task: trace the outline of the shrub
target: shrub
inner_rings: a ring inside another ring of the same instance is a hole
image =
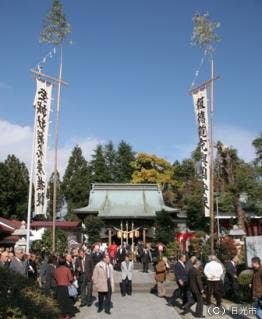
[[[251,301],[251,290],[249,286],[252,282],[253,275],[253,271],[248,269],[243,271],[242,271],[239,276],[238,279],[241,295],[243,301],[247,301],[247,302]]]
[[[217,249],[217,253],[218,257],[223,263],[229,260],[233,257],[238,254],[238,251],[236,245],[234,241],[231,237],[226,236],[222,238],[221,239],[220,243]]]
[[[60,312],[56,301],[51,298],[42,292],[35,282],[24,277],[19,274],[7,269],[0,268],[0,318],[11,319],[55,319],[59,318]]]
[[[181,252],[180,246],[178,242],[176,241],[172,241],[174,242],[171,242],[166,246],[165,255],[170,258],[171,257],[172,257],[176,258]]]

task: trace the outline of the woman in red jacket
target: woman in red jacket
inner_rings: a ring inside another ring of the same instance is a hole
[[[58,259],[58,266],[55,270],[55,277],[57,285],[57,292],[56,290],[58,304],[59,304],[63,319],[69,319],[73,317],[74,313],[73,300],[69,297],[68,286],[73,282],[73,278],[72,274],[70,270],[66,265],[66,260],[63,256]]]

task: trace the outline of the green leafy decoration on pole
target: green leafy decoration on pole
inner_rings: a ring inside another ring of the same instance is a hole
[[[193,30],[191,40],[191,44],[194,46],[198,46],[206,51],[206,53],[211,54],[215,51],[214,44],[219,41],[220,41],[220,37],[216,33],[216,29],[220,28],[220,23],[218,22],[212,22],[209,20],[209,16],[208,12],[202,15],[197,11],[194,15],[192,19],[193,23]]]
[[[46,17],[43,22],[43,29],[40,35],[40,42],[43,43],[47,43],[55,45],[61,45],[66,37],[71,31],[71,27],[69,23],[68,23],[65,15],[63,12],[63,4],[58,0],[53,0],[52,5]]]

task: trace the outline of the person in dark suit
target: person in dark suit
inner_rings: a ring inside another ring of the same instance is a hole
[[[81,249],[79,251],[79,256],[76,261],[76,269],[78,273],[78,280],[80,284],[81,290],[81,302],[80,306],[82,307],[86,305],[89,307],[92,305],[92,297],[93,287],[92,278],[94,266],[92,255],[85,253],[85,251]]]
[[[201,277],[200,266],[201,268],[201,262],[197,260],[193,263],[191,268],[189,269],[188,276],[188,282],[189,288],[191,291],[193,298],[189,298],[191,299],[184,305],[184,311],[182,314],[184,315],[189,312],[190,307],[194,304],[197,303],[196,309],[195,316],[199,318],[203,317],[203,300],[202,295],[204,291],[202,282]]]
[[[235,303],[240,303],[240,290],[238,282],[237,269],[237,264],[239,263],[239,259],[238,256],[234,256],[230,261],[225,264],[225,268],[226,272],[224,281],[224,285],[226,293],[229,296],[233,296],[233,301],[237,302]]]
[[[144,273],[148,273],[149,265],[150,262],[152,262],[152,255],[149,247],[147,247],[143,249],[143,253],[141,257],[141,261],[143,265],[143,271]]]
[[[101,261],[102,261],[103,257],[103,255],[100,249],[100,246],[97,244],[96,244],[93,251],[92,256],[94,266]]]
[[[175,276],[178,287],[174,292],[172,296],[169,301],[168,305],[173,305],[173,303],[177,300],[175,299],[181,298],[183,303],[183,307],[185,305],[188,299],[187,295],[188,289],[188,285],[187,280],[188,282],[187,274],[185,266],[186,260],[186,254],[185,256],[184,254],[179,256],[177,263],[176,261],[174,272],[175,270]]]

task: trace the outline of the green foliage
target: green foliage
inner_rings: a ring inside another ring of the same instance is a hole
[[[180,244],[175,240],[173,241],[168,243],[165,250],[165,253],[168,258],[172,257],[177,258],[180,253],[181,253]]]
[[[134,170],[131,164],[135,159],[135,156],[131,146],[123,140],[119,143],[116,156],[116,182],[121,183],[130,183]]]
[[[36,241],[33,242],[31,249],[33,251],[38,255],[41,255],[41,252],[44,250],[47,254],[52,252],[52,229],[47,229],[44,233],[42,237],[42,240]],[[59,255],[63,255],[67,248],[67,238],[65,233],[63,230],[56,228],[55,245],[56,253]]]
[[[260,174],[262,175],[262,131],[259,136],[255,139],[254,139],[252,143],[255,148],[256,152],[256,155],[255,164],[258,166]]]
[[[71,27],[69,23],[68,23],[65,15],[63,12],[63,4],[58,0],[53,0],[52,5],[46,17],[43,22],[43,27],[42,31],[40,35],[40,42],[56,45],[61,45],[66,37],[71,31]]]
[[[252,298],[250,297],[252,296],[251,289],[249,286],[252,282],[253,276],[253,271],[248,269],[249,270],[245,270],[240,273],[238,279],[240,290],[241,296],[241,300],[245,301],[246,302],[250,302]]]
[[[98,145],[92,156],[92,160],[90,164],[91,175],[92,183],[106,183],[110,181],[110,173],[106,164],[106,161],[104,151],[102,145]]]
[[[166,245],[169,243],[174,241],[175,239],[174,223],[172,219],[169,214],[165,211],[164,210],[156,214],[155,225],[156,229],[155,234],[155,241],[157,242],[161,242]]]
[[[104,146],[104,152],[105,162],[107,169],[108,181],[106,182],[115,182],[116,180],[116,168],[117,164],[116,162],[117,152],[116,152],[113,144],[111,140],[109,143]]]
[[[84,223],[85,224],[84,233],[88,235],[88,240],[90,244],[100,241],[100,233],[103,227],[105,226],[103,221],[98,217],[93,215],[89,215],[89,216],[85,218]]]
[[[72,209],[82,207],[88,204],[89,193],[91,188],[91,183],[90,172],[87,161],[85,159],[79,146],[75,146],[69,159],[68,164],[64,176],[62,184],[62,190],[68,206],[68,212],[67,219],[74,219],[77,217],[72,213]]]
[[[58,319],[60,312],[58,306],[53,298],[51,298],[43,293],[40,289],[33,281],[26,278],[15,272],[0,267],[0,318],[11,319]]]
[[[206,239],[206,233],[202,231],[198,231],[200,232],[196,232],[195,238],[194,238],[190,240],[189,251],[189,255],[192,256],[198,256],[204,265],[208,260],[208,256],[210,255],[210,240],[208,239]]]
[[[174,172],[173,166],[166,160],[162,158],[157,157],[156,155],[152,155],[144,153],[138,153],[135,161],[131,163],[131,164],[134,169],[132,176],[132,183],[155,183],[160,184],[163,188],[167,185],[175,185],[175,182],[173,178]]]
[[[28,199],[28,195],[29,181],[28,171],[24,163],[17,158],[13,155],[8,155],[7,159],[4,162],[0,163],[0,216],[7,218],[20,219],[20,220],[25,219],[26,215]]]
[[[214,44],[220,40],[220,38],[216,33],[216,29],[220,28],[220,23],[218,22],[211,22],[209,18],[209,14],[207,13],[206,13],[202,15],[198,12],[196,12],[193,17],[192,19],[193,23],[193,30],[191,40],[191,44],[197,46],[201,47],[207,51],[207,53],[211,53],[214,52]]]
[[[54,183],[54,179],[55,173],[53,172],[49,180],[47,192],[48,203],[48,207],[47,212],[48,212],[48,216],[50,219],[53,215],[53,199]],[[61,182],[59,173],[57,170],[56,185],[57,192],[56,197],[56,213],[60,211],[61,211],[64,201],[64,197],[62,189],[62,182]]]

